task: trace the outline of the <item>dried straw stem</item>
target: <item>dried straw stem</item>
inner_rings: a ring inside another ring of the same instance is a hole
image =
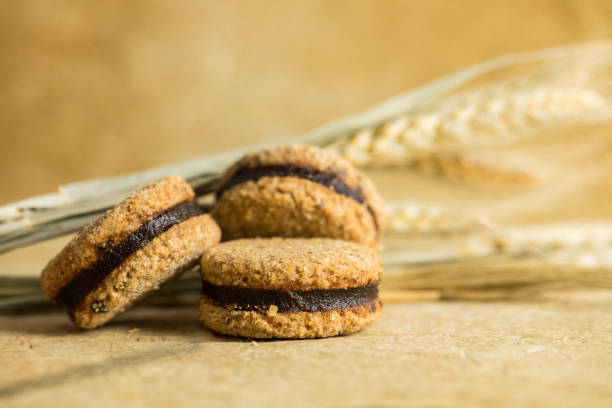
[[[612,289],[612,277],[609,263],[585,267],[572,262],[564,262],[554,257],[493,255],[485,258],[467,259],[457,262],[443,263],[406,268],[402,267],[388,270],[382,285],[383,289],[400,290],[438,290],[443,298],[460,298],[461,291],[472,294],[469,298],[474,298],[476,293],[480,293],[483,298],[511,298],[537,295],[543,292],[553,290],[604,289]]]

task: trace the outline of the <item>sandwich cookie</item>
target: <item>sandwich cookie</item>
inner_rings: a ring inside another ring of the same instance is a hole
[[[333,152],[314,147],[291,145],[255,152],[247,155],[230,167],[222,177],[217,192],[217,199],[211,213],[222,229],[224,240],[254,237],[323,237],[348,240],[374,247],[378,241],[382,210],[382,200],[372,182],[364,175],[355,169],[350,163]]]
[[[180,177],[169,177],[140,189],[79,232],[56,257],[51,260],[42,272],[40,282],[47,295],[65,307],[70,317],[76,325],[82,328],[93,328],[103,324],[137,300],[158,287],[197,260],[208,246],[220,241],[220,230],[209,214],[204,214],[196,201],[192,188]]]
[[[272,238],[268,239],[244,239],[226,242],[210,248],[201,258],[201,271],[203,282],[200,306],[200,319],[206,327],[222,334],[252,338],[307,338],[326,337],[353,333],[374,322],[381,315],[382,305],[378,298],[378,284],[382,275],[382,263],[379,255],[373,248],[350,242],[321,238],[306,239],[294,238]]]

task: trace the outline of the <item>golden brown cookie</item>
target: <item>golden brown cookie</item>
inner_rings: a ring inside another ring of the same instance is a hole
[[[326,237],[357,242],[374,247],[379,239],[382,213],[382,201],[372,182],[364,175],[355,169],[350,163],[333,152],[310,146],[290,145],[260,151],[248,154],[228,169],[221,179],[217,194],[217,201],[211,213],[222,229],[224,240],[253,237]]]
[[[382,263],[379,255],[373,248],[351,242],[322,238],[279,238],[263,239],[259,238],[230,241],[211,247],[201,258],[201,270],[203,282],[200,310],[200,318],[204,325],[222,334],[252,338],[305,338],[326,337],[353,333],[372,323],[381,315],[382,305],[378,298],[378,284],[382,275]]]
[[[195,200],[194,191],[181,177],[169,177],[144,187],[107,212],[99,219],[82,229],[44,269],[40,279],[42,287],[48,296],[65,306],[71,319],[81,328],[92,328],[103,324],[137,300],[160,286],[199,258],[207,247],[219,241],[220,230],[210,215],[204,213]]]

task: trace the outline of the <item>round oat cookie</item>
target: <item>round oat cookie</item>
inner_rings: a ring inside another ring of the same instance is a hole
[[[82,328],[93,328],[101,325],[159,286],[196,261],[209,246],[220,241],[220,230],[210,215],[203,213],[190,186],[181,177],[168,177],[144,187],[107,212],[100,218],[82,229],[45,267],[40,278],[41,286],[48,296],[65,306],[70,317],[76,325]]]
[[[222,334],[252,338],[305,338],[324,337],[353,333],[372,323],[380,316],[382,306],[378,298],[378,284],[382,275],[382,264],[379,254],[373,248],[351,242],[322,238],[260,238],[231,241],[212,246],[201,258],[201,272],[203,281],[200,308],[200,318],[204,325]]]
[[[211,213],[222,229],[224,240],[255,237],[326,237],[357,242],[370,246],[376,246],[380,233],[379,229],[382,223],[382,200],[373,184],[365,175],[358,171],[346,160],[331,151],[309,146],[291,145],[254,152],[245,156],[228,169],[221,179],[217,193],[217,201]]]

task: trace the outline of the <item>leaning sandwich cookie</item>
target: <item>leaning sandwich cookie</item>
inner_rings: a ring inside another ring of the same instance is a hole
[[[211,212],[223,231],[223,240],[256,237],[324,237],[352,241],[375,247],[381,231],[382,200],[372,182],[344,159],[333,152],[310,146],[290,145],[254,152],[245,156],[228,169],[221,179],[217,193],[217,200]]]
[[[220,240],[220,229],[209,215],[204,213],[196,201],[192,188],[181,177],[168,177],[145,187],[130,196],[79,232],[56,257],[51,260],[42,272],[40,282],[47,295],[65,307],[70,317],[76,325],[82,328],[92,328],[102,325],[114,316],[129,307],[133,302],[149,293],[196,261],[208,247]]]
[[[382,305],[378,298],[378,284],[382,275],[382,264],[379,254],[373,248],[351,242],[321,238],[304,239],[298,238],[270,238],[266,239],[244,239],[226,242],[212,247],[206,251],[201,260],[201,272],[203,281],[200,305],[200,319],[205,326],[222,334],[252,338],[307,338],[326,337],[353,333],[374,322],[381,315]]]

